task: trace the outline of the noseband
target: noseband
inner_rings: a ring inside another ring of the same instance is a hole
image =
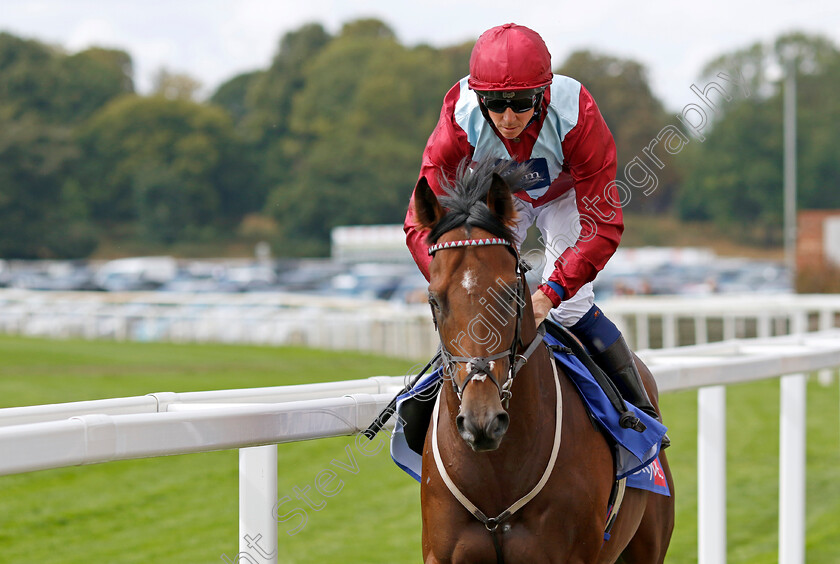
[[[444,365],[450,373],[453,365],[459,363],[466,363],[467,376],[460,388],[453,375],[451,379],[455,392],[460,402],[467,385],[474,380],[482,381],[488,378],[496,385],[502,402],[507,405],[512,394],[511,389],[514,378],[543,339],[546,329],[541,325],[537,335],[521,355],[516,352],[520,344],[521,328],[526,289],[525,274],[531,267],[520,258],[512,243],[502,238],[490,238],[488,239],[473,239],[454,241],[432,245],[427,252],[434,257],[435,252],[448,249],[496,245],[505,246],[513,255],[516,261],[516,272],[517,280],[515,297],[516,307],[515,317],[516,325],[513,341],[508,349],[490,356],[476,357],[455,356],[450,353],[441,336],[441,357]],[[508,377],[501,385],[492,372],[495,361],[507,357],[509,360],[509,372]],[[431,308],[436,329],[438,325],[434,307]]]

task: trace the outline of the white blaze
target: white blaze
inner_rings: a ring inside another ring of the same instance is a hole
[[[470,293],[476,288],[477,284],[476,277],[471,269],[467,269],[464,274],[461,286],[469,293]]]

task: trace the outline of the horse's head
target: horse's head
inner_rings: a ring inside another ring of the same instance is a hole
[[[511,228],[516,217],[508,179],[520,180],[527,169],[522,166],[500,166],[480,165],[471,170],[462,163],[453,185],[445,187],[448,195],[438,199],[423,177],[417,184],[414,200],[415,213],[421,225],[430,230],[428,241],[433,259],[430,266],[429,300],[440,337],[446,372],[460,401],[456,424],[461,437],[476,451],[494,450],[498,447],[509,425],[509,416],[502,404],[510,397],[520,346],[522,328],[529,296]],[[533,333],[533,315],[528,308],[529,322]]]

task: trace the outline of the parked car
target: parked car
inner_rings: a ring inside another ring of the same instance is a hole
[[[716,291],[720,293],[791,293],[793,289],[790,274],[782,264],[761,261],[744,264],[737,268],[728,268],[720,270],[717,275],[716,286]]]
[[[93,272],[86,264],[69,261],[31,261],[17,266],[8,272],[5,285],[17,288],[33,290],[54,291],[85,291],[98,289],[93,279]]]
[[[0,287],[5,287],[9,285],[10,277],[10,273],[8,263],[4,260],[0,259]]]
[[[95,275],[94,281],[99,288],[106,291],[130,291],[155,290],[175,277],[178,272],[178,263],[173,257],[161,256],[159,257],[137,257],[118,259],[106,263],[99,268]]]

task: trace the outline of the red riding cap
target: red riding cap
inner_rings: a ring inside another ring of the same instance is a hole
[[[481,35],[473,48],[470,61],[469,87],[481,91],[505,91],[541,88],[551,83],[553,77],[550,54],[543,40],[538,33],[524,26],[509,23],[492,28]]]

